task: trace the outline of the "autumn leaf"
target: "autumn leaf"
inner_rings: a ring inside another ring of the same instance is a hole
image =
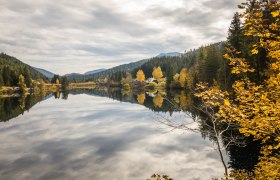
[[[224,103],[226,106],[230,106],[230,102],[227,98],[226,100],[225,98]]]
[[[279,16],[280,12],[280,10],[275,11],[271,12],[271,14],[274,18],[275,17]]]
[[[256,49],[254,49],[250,52],[253,54],[258,54],[258,50]]]

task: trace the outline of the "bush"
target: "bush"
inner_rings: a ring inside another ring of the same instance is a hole
[[[126,83],[122,86],[123,88],[124,89],[128,89],[126,90],[130,89],[130,85],[127,83]]]
[[[147,85],[145,86],[149,89],[155,89],[157,87],[157,83],[153,82],[151,82]]]
[[[166,82],[161,82],[157,85],[161,88],[165,88],[166,86]]]

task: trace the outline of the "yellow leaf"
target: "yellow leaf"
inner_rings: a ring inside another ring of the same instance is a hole
[[[225,99],[224,102],[224,103],[226,106],[230,106],[230,104],[229,100]]]
[[[271,12],[272,16],[275,17],[279,16],[280,12],[280,10],[276,10],[278,11]]]
[[[250,52],[253,54],[258,54],[258,50],[256,49],[254,49]]]

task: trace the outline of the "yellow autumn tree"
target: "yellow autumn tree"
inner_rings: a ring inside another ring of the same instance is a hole
[[[137,81],[142,82],[146,81],[145,80],[145,74],[144,73],[141,69],[137,71],[136,77]]]
[[[21,74],[19,77],[18,85],[21,90],[22,94],[25,95],[26,94],[28,90],[27,91],[27,86],[26,85],[24,76]]]
[[[187,71],[186,78],[186,84],[187,88],[191,89],[194,87],[192,87],[194,79],[193,78],[194,76],[191,71]]]
[[[178,81],[179,83],[179,78],[180,76],[177,72],[173,77],[173,81],[177,83]]]
[[[185,111],[187,107],[187,98],[184,91],[181,91],[180,94],[180,106],[183,111]]]
[[[159,95],[156,95],[153,99],[154,106],[157,107],[161,108],[163,103],[163,97]]]
[[[184,88],[186,84],[186,80],[187,70],[186,68],[183,68],[180,72],[179,80],[180,84],[181,87]]]
[[[154,67],[152,74],[155,79],[159,81],[163,76],[163,74],[160,66],[159,66],[155,68]]]
[[[203,91],[195,95],[199,97],[209,106],[219,109],[215,116],[221,122],[235,122],[240,126],[239,130],[246,136],[253,136],[256,140],[261,140],[263,145],[261,151],[262,155],[260,156],[259,161],[254,171],[254,179],[280,179],[280,155],[279,151],[280,147],[280,36],[280,8],[279,1],[257,1],[253,8],[247,3],[243,3],[241,7],[246,9],[242,15],[245,19],[245,35],[252,37],[257,38],[258,42],[253,45],[251,50],[252,58],[259,53],[259,49],[265,49],[267,56],[267,61],[268,67],[265,73],[266,77],[264,81],[257,84],[251,81],[247,75],[256,70],[251,68],[247,60],[243,58],[236,58],[235,54],[241,53],[230,50],[224,57],[229,60],[229,63],[232,67],[231,73],[239,75],[241,79],[234,82],[233,87],[234,95],[230,96],[228,92],[219,89],[215,87],[210,88],[202,83],[197,85],[197,90]],[[270,18],[269,22],[264,16],[264,12],[270,14],[265,14]]]
[[[42,96],[46,96],[46,86],[44,81],[43,80],[39,80],[39,85],[40,93]]]
[[[145,93],[142,93],[137,95],[137,100],[139,104],[144,104],[146,97]]]

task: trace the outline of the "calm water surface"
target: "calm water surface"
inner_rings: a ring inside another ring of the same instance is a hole
[[[8,121],[0,123],[0,179],[74,179],[120,180],[141,179],[147,179],[154,173],[167,174],[175,179],[209,179],[223,176],[223,166],[217,152],[213,147],[213,143],[206,139],[203,139],[199,133],[176,130],[173,131],[158,121],[162,118],[172,118],[178,121],[193,121],[182,113],[173,113],[172,117],[167,113],[156,113],[141,105],[118,101],[104,97],[90,96],[85,94],[71,95],[65,100],[51,97],[37,104],[23,114]]]

